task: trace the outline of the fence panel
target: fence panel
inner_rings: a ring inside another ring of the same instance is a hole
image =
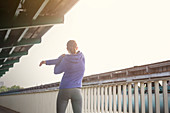
[[[128,83],[123,82],[119,83],[108,84],[94,85],[84,86],[82,89],[82,96],[83,100],[82,109],[83,113],[138,113],[169,113],[170,106],[168,102],[170,102],[170,87],[166,85],[168,80],[164,79],[162,80],[138,81],[132,81]],[[0,96],[0,105],[4,106],[23,113],[45,113],[49,112],[54,113],[56,112],[56,98],[58,94],[58,90],[56,91],[50,91],[38,93],[34,93],[24,94],[14,95]],[[69,102],[66,111],[66,113],[73,113],[71,102],[70,100]],[[162,86],[159,84],[162,83]]]

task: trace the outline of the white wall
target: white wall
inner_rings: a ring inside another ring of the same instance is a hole
[[[0,96],[0,105],[22,113],[56,113],[56,105],[57,91],[53,91],[53,92],[36,93],[26,94],[14,95],[4,96]]]

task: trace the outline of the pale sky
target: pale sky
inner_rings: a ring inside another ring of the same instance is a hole
[[[56,58],[62,54],[67,53],[66,48],[66,44],[68,40],[72,39],[76,40],[78,44],[79,50],[83,52],[85,56],[86,62],[86,67],[85,76],[117,70],[135,66],[169,60],[170,59],[170,55],[169,51],[170,47],[170,6],[170,0],[141,0],[143,1],[135,0],[80,0],[65,16],[65,20],[64,24],[60,24],[56,25],[42,37],[42,44],[34,45],[29,51],[29,55],[23,56],[20,60],[20,62],[15,64],[0,80],[4,82],[6,86],[19,85],[23,87],[28,87],[56,82],[61,80],[62,74],[58,75],[53,75],[53,66],[45,66],[39,67],[40,60],[52,59]]]

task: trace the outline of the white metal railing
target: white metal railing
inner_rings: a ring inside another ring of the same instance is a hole
[[[154,80],[142,81],[136,81],[127,83],[125,82],[110,84],[96,85],[90,86],[86,86],[82,88],[83,102],[83,113],[123,113],[169,113],[170,105],[170,94],[168,94],[167,90],[167,79],[161,79],[163,80],[155,79]],[[159,85],[160,81],[162,84],[163,92],[161,93]],[[70,107],[67,113],[71,113],[72,112]],[[145,87],[144,85],[145,84],[149,87]],[[152,84],[154,84],[154,87],[152,87]]]
[[[83,103],[83,113],[169,113],[170,105],[170,93],[168,93],[167,81],[170,80],[170,76],[165,78],[157,79],[142,80],[127,82],[111,83],[107,83],[98,85],[94,85],[84,86],[82,89]],[[23,113],[56,113],[56,98],[58,93],[58,89],[54,91],[48,91],[32,93],[24,94],[8,95],[4,96],[0,96],[0,105],[14,110]],[[69,102],[66,112],[67,113],[73,113],[72,108],[71,102]],[[159,86],[159,83],[162,83],[162,86]],[[152,86],[154,82],[154,87],[152,87]]]

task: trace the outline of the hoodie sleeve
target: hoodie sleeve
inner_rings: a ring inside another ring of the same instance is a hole
[[[65,59],[64,61],[63,59],[59,65],[55,65],[54,70],[54,74],[59,74],[63,72],[65,72],[66,67],[65,63]]]
[[[50,60],[46,60],[46,65],[59,65],[62,60],[64,56],[62,55],[56,59]]]

